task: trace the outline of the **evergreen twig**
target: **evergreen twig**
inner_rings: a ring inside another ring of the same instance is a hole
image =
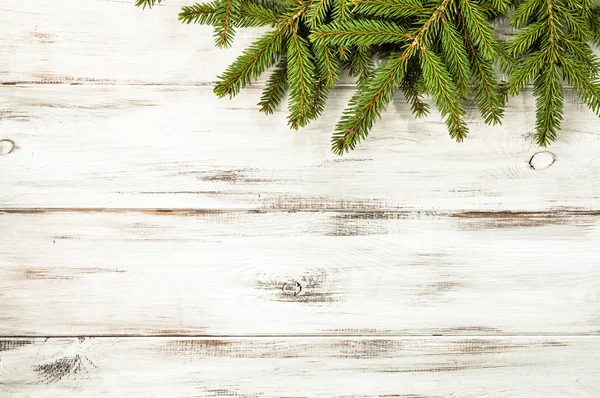
[[[329,92],[337,84],[344,68],[358,82],[356,90],[336,127],[332,140],[332,150],[339,154],[352,150],[367,137],[376,120],[380,118],[399,89],[416,117],[424,117],[430,112],[429,96],[446,123],[450,136],[460,142],[467,136],[466,105],[471,98],[486,124],[495,125],[502,122],[506,97],[517,95],[531,83],[536,103],[536,140],[543,147],[556,139],[563,119],[564,84],[570,85],[582,101],[600,117],[600,58],[595,54],[592,44],[600,44],[600,7],[592,0],[213,0],[184,6],[179,15],[181,22],[213,26],[217,47],[229,47],[238,28],[271,27],[247,48],[219,77],[214,90],[219,97],[235,95],[244,87],[273,67],[258,104],[260,112],[271,114],[288,94],[288,123],[293,130],[303,126],[323,112]],[[494,23],[507,18],[517,32],[510,40],[501,42],[494,31]],[[166,0],[135,0],[135,6],[151,8]],[[496,66],[509,75],[507,82],[501,84],[496,73]],[[375,67],[375,59],[381,60],[381,66]]]

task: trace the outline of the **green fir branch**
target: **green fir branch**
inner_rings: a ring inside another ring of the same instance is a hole
[[[330,24],[322,26],[311,34],[309,39],[316,44],[321,45],[346,46],[367,46],[376,44],[397,43],[407,40],[406,29],[390,22],[374,20],[352,20],[345,22],[334,22]]]
[[[568,83],[572,85],[581,100],[593,111],[600,117],[600,79],[597,75],[586,72],[585,66],[577,63],[577,62],[570,58],[561,56],[560,59],[564,77]]]
[[[545,0],[525,0],[523,1],[519,1],[518,5],[510,17],[510,21],[512,26],[516,28],[523,28],[528,25],[532,17],[536,12],[540,6]]]
[[[280,103],[289,86],[287,79],[287,60],[285,57],[281,59],[269,78],[258,105],[260,107],[259,111],[268,114],[272,114]]]
[[[451,21],[447,20],[442,20],[440,32],[441,51],[444,56],[446,66],[452,75],[453,79],[457,86],[459,95],[463,97],[467,94],[471,78],[471,72],[469,68],[469,56],[465,48],[464,39],[459,33],[457,29]]]
[[[239,28],[247,28],[256,27],[273,26],[280,22],[280,19],[276,10],[259,5],[257,4],[249,3],[244,5],[244,6],[240,12],[239,20],[235,22],[235,26]]]
[[[311,114],[310,118],[314,119],[321,115],[324,110],[327,98],[329,93],[329,89],[324,81],[317,76],[314,83],[314,92],[312,102]]]
[[[468,131],[466,124],[462,118],[467,114],[462,100],[455,95],[458,89],[454,83],[450,74],[445,66],[438,56],[432,51],[424,48],[420,53],[421,68],[423,74],[425,87],[427,91],[433,98],[442,116],[446,118],[446,123],[451,137],[460,142],[466,138]]]
[[[536,139],[538,144],[544,147],[556,140],[557,133],[560,128],[563,118],[564,98],[561,78],[556,64],[549,64],[545,68],[536,78],[534,84],[534,95],[536,99]]]
[[[284,45],[287,39],[291,34],[293,24],[301,17],[308,7],[304,5],[288,14],[282,16],[282,21],[277,25],[277,29],[267,33],[250,45],[227,69],[219,78],[214,90],[215,94],[221,97],[228,95],[231,97],[235,96],[239,90],[261,75],[265,70],[274,64],[281,53]]]
[[[351,51],[350,56],[349,69],[349,73],[351,77],[356,77],[359,83],[363,82],[369,79],[372,75],[374,67],[373,63],[373,59],[370,48],[368,46],[360,45],[354,47]]]
[[[236,96],[240,89],[244,87],[254,79],[258,78],[264,71],[275,63],[278,54],[283,45],[286,29],[280,28],[276,30],[265,34],[249,46],[240,57],[237,58],[219,78],[214,90],[215,94],[221,97],[228,95],[231,97]]]
[[[349,9],[350,5],[349,4],[349,0],[334,0],[332,11],[332,20],[341,22],[347,19],[350,12]]]
[[[217,13],[218,23],[215,23],[214,28],[215,43],[217,47],[224,48],[229,47],[233,39],[235,32],[234,25],[240,13],[238,1],[236,0],[220,0],[222,3],[222,7],[217,8]]]
[[[502,123],[502,119],[504,115],[504,101],[492,62],[481,57],[479,53],[471,55],[471,66],[474,79],[472,84],[475,103],[486,124],[497,125]]]
[[[545,31],[546,27],[542,22],[535,22],[521,29],[505,47],[507,54],[514,57],[518,57],[525,53],[530,48],[536,43]]]
[[[477,47],[482,58],[489,60],[494,59],[497,54],[498,41],[494,32],[493,27],[486,17],[485,14],[477,4],[468,0],[460,0],[461,10],[465,21],[465,25],[472,40]]]
[[[294,28],[288,42],[287,56],[288,60],[288,81],[290,86],[289,111],[288,123],[293,130],[305,126],[313,116],[313,107],[311,104],[315,93],[314,78],[315,68],[312,59],[308,42],[298,34],[297,29]]]
[[[420,70],[420,66],[415,62],[408,70],[399,88],[403,91],[406,101],[411,105],[411,111],[415,117],[419,118],[427,116],[429,113],[429,105],[424,101],[425,89],[424,82],[422,74]]]
[[[305,14],[305,20],[308,27],[313,28],[317,27],[325,23],[329,15],[329,12],[335,0],[315,0],[310,6]]]
[[[361,15],[365,17],[373,17],[391,19],[396,19],[420,16],[431,11],[430,9],[426,8],[420,0],[356,0],[354,3],[353,13],[356,15]]]
[[[341,64],[335,49],[329,46],[322,46],[314,45],[313,50],[316,68],[320,79],[326,87],[331,88],[335,86],[340,77]]]
[[[189,24],[193,23],[205,25],[213,25],[218,23],[218,9],[220,6],[221,1],[219,0],[207,3],[198,3],[191,6],[184,6],[179,14],[179,20],[183,23]]]
[[[182,7],[179,17],[182,23],[213,26],[216,47],[229,47],[238,28],[273,27],[253,42],[218,78],[214,91],[219,97],[233,96],[275,64],[258,104],[260,112],[272,114],[288,92],[288,124],[295,129],[304,126],[323,112],[329,92],[338,82],[343,68],[358,81],[358,85],[332,136],[332,151],[341,154],[353,149],[365,138],[400,89],[416,118],[429,114],[429,105],[424,99],[429,96],[446,122],[450,136],[460,142],[467,136],[466,103],[471,96],[484,121],[493,125],[502,123],[506,95],[517,95],[531,82],[536,103],[536,141],[543,146],[555,141],[563,120],[564,84],[570,85],[582,101],[600,117],[600,60],[591,45],[600,43],[600,7],[591,0],[392,0],[214,0]],[[508,18],[517,33],[505,42],[500,42],[494,30],[494,23]],[[165,0],[135,0],[135,5],[144,8],[162,4]],[[506,84],[499,83],[494,65],[509,75]],[[375,60],[382,60],[381,66],[375,67]]]
[[[396,90],[401,84],[405,74],[407,61],[414,53],[414,49],[407,49],[406,52],[392,55],[385,65],[379,68],[372,78],[357,87],[357,91],[350,101],[347,109],[336,127],[336,131],[332,138],[332,150],[339,155],[354,149],[356,145],[366,138],[376,119],[380,118],[382,113],[392,99]]]
[[[518,64],[511,74],[507,83],[506,88],[508,93],[514,96],[518,95],[522,89],[536,78],[543,69],[546,62],[546,53],[542,51],[537,51]]]
[[[151,8],[157,4],[160,4],[166,0],[136,0],[135,5],[135,6],[144,8],[145,9],[146,7]]]

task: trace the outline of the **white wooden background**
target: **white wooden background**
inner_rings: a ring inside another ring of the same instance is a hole
[[[451,142],[437,116],[415,122],[399,98],[377,125],[370,140],[342,159],[329,153],[329,136],[352,90],[344,87],[333,92],[324,117],[301,132],[287,131],[284,109],[269,118],[256,112],[260,83],[231,101],[216,99],[211,90],[215,77],[257,33],[240,31],[234,49],[214,50],[210,28],[179,25],[176,14],[185,1],[171,0],[151,11],[136,9],[132,0],[3,0],[0,4],[0,352],[0,397],[122,396],[159,397],[429,397],[600,397],[600,121],[571,95],[560,140],[542,154],[531,138],[534,122],[532,97],[528,93],[510,102],[503,127],[487,127],[473,114],[471,136],[462,145]]]

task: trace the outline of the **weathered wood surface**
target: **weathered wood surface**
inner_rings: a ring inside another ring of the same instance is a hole
[[[241,29],[232,49],[214,49],[211,28],[180,25],[176,15],[186,0],[171,0],[151,11],[136,9],[132,0],[27,1],[3,0],[0,6],[0,242],[0,344],[0,397],[110,396],[139,397],[430,397],[598,397],[600,393],[600,203],[599,120],[569,94],[560,140],[544,153],[533,143],[534,103],[529,92],[510,102],[503,127],[487,127],[470,112],[471,137],[461,145],[452,142],[438,116],[414,121],[402,99],[392,104],[367,142],[342,159],[330,153],[329,137],[353,89],[333,90],[324,117],[300,133],[287,130],[284,107],[270,118],[256,112],[260,92],[255,86],[232,101],[217,99],[211,92],[216,77],[258,33]]]
[[[11,397],[117,396],[122,397],[288,397],[375,398],[392,397],[415,398],[480,398],[597,397],[600,386],[599,338],[542,338],[513,337],[509,338],[447,338],[329,339],[309,338],[267,339],[115,339],[34,339],[0,340],[0,391]]]
[[[430,214],[366,212],[259,213],[203,211],[153,212],[85,211],[20,211],[0,213],[0,335],[258,335],[329,334],[509,335],[600,334],[600,213],[569,214],[483,213]]]
[[[0,82],[18,82],[108,84],[128,83],[149,84],[202,84],[214,81],[216,77],[257,35],[256,30],[239,31],[234,47],[226,50],[215,49],[211,28],[195,25],[184,25],[176,19],[181,7],[194,1],[170,0],[152,10],[144,10],[134,7],[134,0],[79,0],[75,2],[69,0],[41,1],[3,0],[0,6],[0,22],[3,32],[0,36]]]
[[[505,126],[487,127],[476,117],[471,118],[472,134],[463,144],[457,144],[449,138],[445,126],[436,115],[420,120],[413,119],[402,100],[391,106],[367,142],[353,153],[341,158],[330,153],[330,136],[352,90],[334,90],[324,118],[302,131],[294,132],[287,130],[285,111],[269,117],[255,112],[260,90],[248,90],[232,101],[216,98],[208,87],[91,86],[40,85],[34,86],[5,86],[0,88],[0,138],[14,141],[15,149],[0,158],[0,208],[61,207],[251,209],[306,209],[495,210],[599,209],[600,167],[597,152],[600,136],[598,117],[577,103],[567,100],[564,127],[557,142],[548,149],[557,160],[545,170],[533,170],[529,159],[540,150],[531,137],[534,120],[534,102],[530,95],[511,103],[506,113]]]

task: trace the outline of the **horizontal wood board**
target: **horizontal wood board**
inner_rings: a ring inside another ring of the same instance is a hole
[[[600,334],[600,213],[465,213],[305,212],[133,211],[72,211],[24,211],[0,212],[0,336],[99,335],[379,335],[596,335]]]
[[[270,28],[250,29],[238,29],[232,47],[224,50],[215,48],[212,27],[196,25],[185,25],[178,21],[178,14],[182,6],[194,4],[195,0],[169,0],[148,11],[133,6],[134,0],[79,0],[75,2],[69,0],[39,1],[3,0],[0,6],[0,25],[4,31],[0,38],[0,82],[7,83],[124,84],[175,84],[198,85],[213,84],[218,76],[245,48]],[[496,30],[502,39],[507,39],[514,34],[512,29],[505,25],[499,25]],[[344,77],[343,84],[353,84],[353,79]],[[266,80],[264,76],[257,80],[262,83]]]
[[[276,397],[387,398],[392,397],[415,398],[447,398],[596,397],[600,384],[600,364],[596,355],[600,347],[600,338],[539,338],[512,337],[506,338],[408,338],[371,339],[363,338],[322,339],[310,338],[267,339],[124,339],[120,338],[26,339],[0,339],[0,391],[11,397],[43,396],[48,397],[80,396],[141,397],[225,397],[240,398]]]
[[[392,104],[367,141],[352,153],[340,158],[330,153],[330,137],[352,91],[333,91],[323,118],[301,131],[288,131],[284,109],[269,117],[255,112],[260,90],[246,90],[236,100],[217,99],[208,87],[102,86],[0,86],[0,137],[5,147],[0,158],[0,208],[174,208],[286,210],[404,210],[471,211],[521,210],[530,211],[599,209],[600,169],[597,152],[600,135],[598,118],[573,98],[566,100],[564,128],[555,144],[548,148],[553,164],[541,171],[531,168],[531,158],[541,150],[531,137],[534,126],[534,100],[529,92],[508,105],[504,126],[488,127],[474,115],[470,116],[471,136],[461,145],[452,141],[438,115],[415,121],[400,97]]]

